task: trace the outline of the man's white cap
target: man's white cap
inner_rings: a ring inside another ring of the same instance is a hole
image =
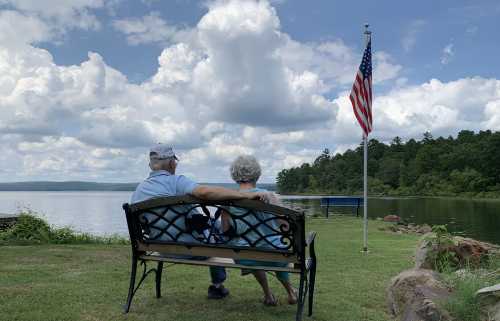
[[[150,159],[164,159],[173,158],[177,160],[179,160],[178,159],[174,152],[172,147],[161,143],[160,143],[156,145],[152,147],[151,146],[149,157],[150,155]]]

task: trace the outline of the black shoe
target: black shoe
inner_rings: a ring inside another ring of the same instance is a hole
[[[229,295],[229,290],[227,289],[222,285],[218,286],[220,287],[215,287],[214,285],[210,285],[208,289],[208,298],[211,299],[222,299]]]

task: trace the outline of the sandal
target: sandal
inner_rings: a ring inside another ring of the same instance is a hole
[[[265,306],[276,306],[278,305],[278,301],[276,297],[272,294],[272,299],[268,300],[269,299],[264,298],[263,303]]]

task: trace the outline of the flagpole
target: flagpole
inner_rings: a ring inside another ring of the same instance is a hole
[[[363,194],[364,204],[363,208],[364,210],[363,239],[363,253],[368,253],[367,237],[368,229],[368,210],[367,175],[367,165],[368,143],[368,138],[366,133],[363,134],[364,148],[364,161],[363,165],[364,169],[364,196]],[[368,30],[369,24],[365,24],[365,33],[364,31],[365,39],[365,47],[366,47],[371,38],[371,31]]]

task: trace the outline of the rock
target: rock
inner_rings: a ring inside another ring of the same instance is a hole
[[[459,279],[463,280],[467,280],[466,279],[474,277],[474,275],[470,270],[466,269],[460,269],[456,271],[455,270],[455,274]]]
[[[448,313],[439,307],[436,303],[429,299],[424,299],[420,305],[416,305],[414,310],[412,309],[410,311],[415,311],[415,315],[404,318],[401,320],[410,321],[422,320],[429,321],[440,321],[450,319]]]
[[[482,307],[483,311],[483,315],[485,320],[488,321],[500,321],[500,302],[498,302],[494,305],[488,306],[484,306]]]
[[[481,289],[476,292],[476,296],[480,303],[483,314],[486,320],[491,321],[500,321],[500,283],[492,286],[486,287]]]
[[[417,225],[413,224],[409,224],[407,227],[408,231],[412,233],[418,233],[418,229],[419,227]]]
[[[476,296],[482,305],[490,305],[488,306],[494,305],[500,302],[500,284],[497,284],[492,286],[486,287],[481,289],[476,292]]]
[[[463,268],[454,272],[458,279],[464,280],[475,277],[478,278],[483,279],[488,278],[491,272],[491,271],[484,269],[475,269],[473,270],[465,268]]]
[[[478,267],[488,259],[488,254],[492,247],[491,245],[485,242],[478,241],[473,239],[460,237],[454,237],[454,240],[457,245],[451,249],[457,256],[461,267],[468,263],[474,267]]]
[[[417,233],[424,234],[432,232],[432,228],[428,224],[424,224],[420,226],[417,229]]]
[[[388,215],[383,218],[383,221],[388,222],[400,222],[401,220],[401,218],[399,216],[395,215]]]
[[[456,236],[452,238],[452,242],[448,242],[451,244],[444,245],[440,248],[428,239],[432,239],[433,234],[427,232],[417,246],[415,257],[415,268],[436,269],[435,262],[435,258],[438,257],[438,252],[448,252],[452,254],[450,259],[451,267],[460,268],[467,266],[476,268],[479,267],[489,259],[488,255],[495,245],[468,238],[458,237]]]
[[[6,230],[12,227],[17,223],[18,219],[18,215],[14,214],[0,214],[0,231]]]
[[[392,225],[388,227],[388,230],[394,232],[398,232],[399,230],[397,226],[396,225]]]
[[[483,288],[477,291],[476,294],[478,296],[490,295],[496,297],[500,300],[500,283],[495,285]]]
[[[431,270],[421,269],[411,269],[402,272],[391,280],[390,284],[387,290],[387,298],[389,311],[393,316],[405,321],[442,321],[450,319],[448,312],[443,309],[435,303],[438,300],[445,300],[449,295],[449,289],[440,281],[439,274]]]
[[[420,242],[418,243],[415,255],[415,268],[420,269],[434,269],[434,256],[430,255],[431,251],[436,251],[435,247],[432,244],[428,239],[431,235],[430,233],[426,233],[422,238]]]

